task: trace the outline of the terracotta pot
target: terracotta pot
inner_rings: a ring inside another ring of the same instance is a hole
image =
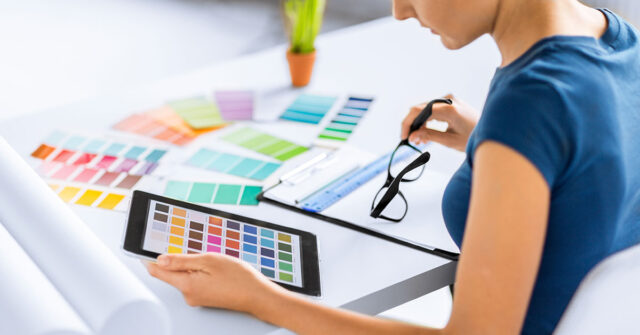
[[[302,86],[306,86],[310,81],[315,61],[316,52],[314,51],[310,53],[301,54],[299,53],[293,53],[287,50],[287,60],[289,64],[290,73],[292,82],[293,85],[298,87]]]

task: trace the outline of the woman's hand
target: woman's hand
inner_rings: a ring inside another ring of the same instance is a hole
[[[412,143],[421,144],[430,141],[437,142],[446,146],[460,151],[464,151],[471,133],[478,121],[478,113],[470,106],[449,94],[444,97],[454,100],[452,105],[442,103],[434,104],[431,117],[427,120],[436,120],[448,123],[448,129],[444,132],[427,128],[425,125],[411,134],[409,139]],[[402,123],[401,138],[405,139],[408,135],[411,124],[426,105],[426,102],[412,107]]]
[[[249,265],[233,257],[211,253],[197,255],[169,254],[159,256],[156,264],[150,262],[147,266],[149,273],[153,276],[168,283],[181,291],[187,304],[191,306],[204,306],[228,309],[255,314],[257,308],[261,308],[268,303],[271,295],[280,293],[283,289],[273,283]]]

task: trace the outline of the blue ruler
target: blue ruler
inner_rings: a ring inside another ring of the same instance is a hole
[[[336,202],[340,200],[382,172],[386,171],[388,166],[391,153],[388,153],[363,167],[347,174],[332,182],[303,200],[299,207],[310,212],[320,212],[327,208]],[[402,161],[408,158],[416,152],[403,146],[396,154],[394,158],[395,163]]]

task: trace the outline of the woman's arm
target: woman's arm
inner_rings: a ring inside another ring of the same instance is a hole
[[[546,230],[549,202],[549,189],[543,177],[533,165],[520,154],[498,143],[486,141],[476,150],[470,209],[457,276],[455,297],[450,322],[444,330],[436,330],[367,316],[319,305],[287,291],[268,280],[248,265],[234,258],[216,254],[194,255],[163,255],[158,260],[158,265],[150,264],[148,269],[151,274],[175,286],[182,291],[188,304],[195,306],[210,306],[237,310],[250,313],[258,318],[303,334],[349,334],[353,333],[386,334],[516,334],[521,329],[539,265]]]

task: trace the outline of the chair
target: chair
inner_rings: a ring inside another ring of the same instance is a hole
[[[581,283],[561,319],[554,333],[558,335],[571,334],[579,334],[583,335],[590,334],[640,334],[640,244],[612,255],[604,260],[591,270]]]

